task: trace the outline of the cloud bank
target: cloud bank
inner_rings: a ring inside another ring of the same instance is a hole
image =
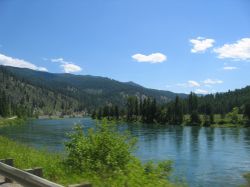
[[[140,62],[152,63],[153,64],[157,63],[161,63],[167,60],[167,56],[161,53],[153,53],[149,55],[137,54],[133,55],[132,57],[135,61]]]
[[[43,71],[48,71],[45,67],[41,67],[37,66],[36,65],[29,62],[21,59],[15,58],[9,56],[3,55],[5,54],[0,54],[0,65],[10,66],[22,68],[26,68],[34,70]]]
[[[236,60],[250,60],[250,38],[243,38],[231,44],[225,44],[221,47],[217,48],[216,47],[213,51],[218,54],[218,58],[223,59],[227,59],[225,58]]]

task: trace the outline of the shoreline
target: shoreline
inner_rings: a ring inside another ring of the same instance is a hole
[[[5,118],[0,118],[0,128],[3,127],[14,125],[20,125],[28,121],[29,120],[31,119],[29,118],[21,118],[14,116],[15,117]]]
[[[92,120],[101,121],[105,119],[109,122],[120,123],[126,123],[138,125],[146,124],[150,125],[163,126],[173,126],[190,127],[199,127],[222,128],[249,128],[250,126],[250,124],[239,124],[228,123],[222,124],[214,123],[208,126],[207,126],[200,124],[198,125],[192,124],[185,122],[181,124],[165,124],[153,122],[154,123],[146,123],[142,122],[139,120],[127,121],[123,119],[118,119],[120,120],[114,119],[106,119],[108,118],[96,119],[91,117]]]

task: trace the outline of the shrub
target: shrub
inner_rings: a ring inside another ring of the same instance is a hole
[[[228,123],[223,119],[222,119],[220,120],[219,120],[218,124],[221,125]]]
[[[73,133],[69,134],[69,141],[65,144],[67,153],[66,165],[75,171],[82,172],[88,172],[95,173],[104,177],[109,177],[126,169],[127,166],[132,157],[132,151],[134,147],[134,142],[125,135],[120,134],[116,132],[114,126],[105,122],[102,124],[97,124],[96,129],[89,129],[87,133],[83,133],[82,127],[79,125],[76,126]]]
[[[66,153],[65,166],[73,172],[78,172],[78,175],[87,176],[87,178],[97,186],[132,186],[134,187],[139,186],[156,187],[177,186],[170,183],[167,178],[170,174],[172,169],[171,165],[171,161],[164,161],[157,163],[149,162],[144,164],[131,153],[135,147],[135,140],[131,138],[128,133],[119,133],[112,124],[106,122],[108,121],[103,121],[102,124],[98,124],[94,129],[89,129],[85,134],[79,125],[76,126],[73,133],[69,134],[69,140],[66,144]]]
[[[233,108],[233,110],[229,113],[228,114],[229,118],[231,119],[231,123],[235,124],[239,122],[238,113],[239,115],[239,109],[240,108],[237,107]]]

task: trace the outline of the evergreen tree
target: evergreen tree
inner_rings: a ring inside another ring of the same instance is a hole
[[[191,92],[188,98],[189,113],[191,114],[192,113],[195,111],[197,111],[198,106],[198,102],[197,95],[195,93]]]
[[[114,114],[116,119],[118,120],[119,118],[119,109],[117,105],[115,105],[115,107]]]
[[[183,112],[182,105],[178,96],[176,96],[174,105],[173,110],[173,116],[172,120],[173,119],[172,123],[175,124],[182,124],[183,120]]]
[[[193,111],[190,116],[190,123],[193,125],[200,125],[201,121],[199,115],[197,111]]]
[[[94,120],[96,117],[96,111],[94,109],[91,115],[91,116]]]
[[[246,103],[244,107],[244,117],[247,118],[248,121],[250,121],[250,102],[248,103]]]
[[[97,118],[100,120],[103,116],[102,108],[100,107],[98,111]]]

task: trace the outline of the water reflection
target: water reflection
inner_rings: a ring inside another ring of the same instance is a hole
[[[208,151],[212,151],[213,150],[214,140],[214,134],[215,128],[205,127],[204,130],[205,128],[205,133],[207,145],[208,150],[209,149]]]
[[[198,155],[199,149],[199,134],[201,127],[191,127],[190,138],[191,138],[190,141],[192,142],[190,147],[191,149],[191,153],[194,154]]]
[[[169,159],[173,160],[175,169],[174,174],[181,178],[185,178],[190,186],[214,186],[212,187],[226,186],[231,187],[238,186],[244,181],[241,176],[243,172],[250,171],[250,128],[209,128],[172,126],[168,126],[151,124],[132,124],[120,123],[118,129],[121,130],[127,129],[133,136],[138,138],[138,149],[134,154],[139,157],[142,161],[152,160],[156,161],[160,160]],[[78,119],[52,120],[36,120],[23,126],[0,128],[0,134],[36,147],[46,147],[50,150],[55,151],[63,151],[63,143],[66,138],[65,133],[70,132],[75,123],[79,123],[84,124],[84,130],[86,130],[94,125],[95,122],[89,118],[80,118]]]

